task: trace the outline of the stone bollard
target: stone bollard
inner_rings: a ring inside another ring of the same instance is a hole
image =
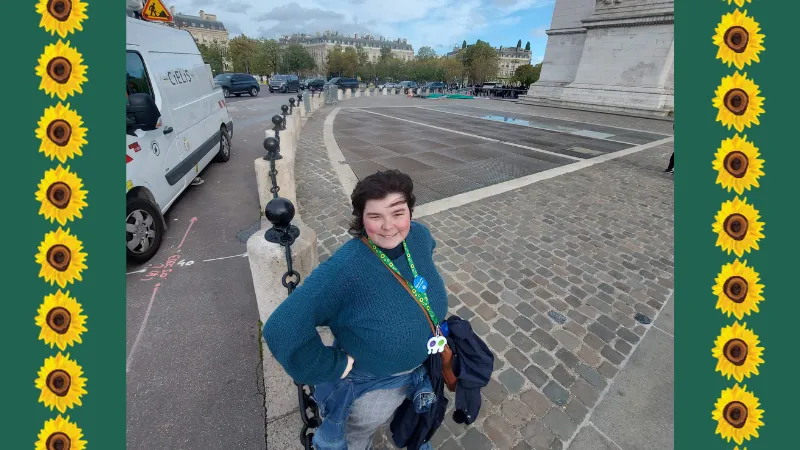
[[[247,242],[247,250],[260,321],[265,324],[273,312],[288,295],[287,290],[282,281],[284,275],[287,271],[286,250],[282,245],[266,240],[266,236],[280,234],[281,228],[290,224],[295,226],[289,231],[297,237],[291,245],[292,268],[299,274],[300,282],[306,278],[318,264],[317,245],[317,237],[314,231],[294,216],[294,205],[282,197],[270,201],[265,209],[265,213],[273,227],[265,232],[258,232],[250,237]],[[273,357],[267,345],[263,345],[263,360],[265,399],[269,404],[266,420],[270,421],[289,414],[298,407],[297,389],[293,381]],[[298,281],[292,275],[287,281]]]
[[[350,89],[346,89],[344,93],[344,99],[346,100],[352,98],[352,90]]]
[[[361,88],[358,88],[355,93],[355,97],[357,98],[361,97]]]
[[[369,89],[371,88],[366,88],[364,91],[364,96],[366,97],[370,97],[371,90]]]
[[[303,95],[299,93],[297,95],[297,105],[296,109],[299,113],[299,116],[302,120],[302,118],[306,117],[306,109],[305,105],[303,101]]]
[[[271,153],[275,153],[279,159],[275,160],[276,172],[276,181],[279,188],[278,195],[291,201],[296,205],[296,185],[294,175],[296,148],[291,148],[285,141],[281,144],[278,143],[273,130],[265,130],[265,137],[264,146],[268,156],[255,159],[255,167],[260,208],[263,211],[269,201],[274,197],[272,191],[272,182],[270,176],[271,167],[269,157]],[[270,225],[265,222],[266,218],[262,218],[262,229]]]
[[[387,95],[388,89],[384,87],[382,90],[382,95],[385,96]]]
[[[343,90],[339,89],[337,89],[337,99],[338,101],[342,101],[344,97],[344,93]]]

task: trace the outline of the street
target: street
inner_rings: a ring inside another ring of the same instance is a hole
[[[145,265],[127,267],[127,433],[128,449],[226,448],[265,449],[264,398],[259,349],[260,330],[249,264],[245,255],[247,238],[260,227],[260,217],[253,161],[262,154],[265,124],[293,94],[270,94],[265,87],[258,97],[232,97],[226,100],[235,125],[231,159],[227,164],[213,163],[200,175],[205,183],[188,188],[165,216],[168,228],[159,252]]]

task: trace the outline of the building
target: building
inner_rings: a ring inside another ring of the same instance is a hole
[[[530,86],[528,93],[519,99],[521,103],[622,112],[648,116],[673,116],[674,109],[674,0],[556,0],[550,29],[546,31],[548,38],[540,79]]]
[[[283,45],[294,43],[299,43],[307,49],[314,59],[320,72],[324,73],[327,62],[328,51],[333,49],[338,45],[343,49],[348,47],[363,48],[371,62],[377,62],[380,58],[381,48],[387,47],[391,50],[391,54],[401,60],[406,61],[414,60],[414,48],[407,43],[407,39],[388,40],[381,36],[376,38],[370,35],[343,35],[338,32],[327,31],[323,33],[317,33],[316,35],[300,34],[287,35],[280,38],[279,43]]]
[[[522,65],[531,64],[532,52],[523,48],[511,47],[503,47],[495,48],[498,56],[498,72],[494,81],[498,81],[502,82],[509,81],[514,75],[517,68]],[[453,57],[457,55],[462,51],[462,47],[457,47],[445,55],[448,57]]]

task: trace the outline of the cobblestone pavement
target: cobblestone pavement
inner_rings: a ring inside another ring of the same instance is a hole
[[[468,428],[454,423],[449,413],[433,440],[434,449],[563,449],[634,350],[673,290],[673,180],[663,172],[672,150],[672,142],[461,206],[417,219],[430,228],[438,242],[435,259],[448,287],[451,313],[467,319],[496,354],[495,372],[489,386],[483,390],[484,402],[478,421]],[[296,164],[298,209],[303,221],[317,231],[320,260],[326,260],[349,236],[345,233],[351,212],[348,200],[329,161],[323,140],[323,122],[333,107],[325,107],[309,119],[300,138]],[[654,132],[671,134],[671,123],[576,111],[543,108],[550,116],[612,125],[616,122]],[[408,103],[411,99],[352,99],[336,106],[360,106]],[[393,448],[384,432],[376,435],[376,449]],[[493,102],[491,108],[520,108],[506,102]]]

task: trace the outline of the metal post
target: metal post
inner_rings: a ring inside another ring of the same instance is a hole
[[[287,105],[282,105],[280,109],[281,109],[283,118],[282,121],[282,129],[286,130],[286,115],[288,114],[289,108]]]
[[[295,99],[292,97],[290,97],[288,101],[289,101],[290,106],[289,107],[289,115],[292,115],[294,106],[295,106]]]

